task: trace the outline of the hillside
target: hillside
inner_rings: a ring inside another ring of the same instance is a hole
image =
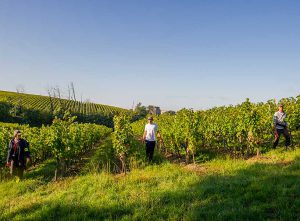
[[[49,112],[54,111],[58,111],[61,109],[68,110],[74,113],[85,115],[108,114],[106,115],[114,114],[128,111],[125,109],[121,108],[107,105],[91,103],[87,103],[65,99],[53,98],[50,99],[48,96],[37,95],[21,93],[12,92],[4,91],[0,91],[0,101],[8,102],[17,105],[23,106],[30,109],[41,111],[47,111]],[[53,108],[51,103],[51,99],[52,100]]]

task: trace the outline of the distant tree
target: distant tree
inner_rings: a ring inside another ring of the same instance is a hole
[[[68,87],[68,100],[71,100],[71,89],[69,84]]]
[[[47,91],[48,97],[49,95],[50,103],[51,112],[53,115],[54,111],[54,102],[52,96],[53,88],[48,88]]]
[[[161,115],[161,111],[160,107],[155,107],[156,116],[157,115]]]
[[[148,113],[152,115],[156,115],[156,110],[155,106],[151,105],[150,104],[147,108]]]
[[[146,107],[141,105],[143,104],[140,101],[135,107],[133,111],[132,121],[136,121],[142,119],[146,117],[148,112]]]
[[[16,89],[17,93],[24,93],[25,91],[24,86],[22,84],[18,84],[20,85],[17,85]]]
[[[169,110],[170,111],[166,111],[161,114],[163,115],[174,115],[177,113],[175,111]]]
[[[76,101],[75,88],[73,82],[71,82],[70,85],[70,89],[72,93],[73,97],[73,100]]]
[[[152,105],[149,105],[147,109],[149,114],[154,115],[160,115],[161,114],[161,110],[160,107]]]
[[[147,113],[147,110],[145,106],[142,106],[142,104],[140,101],[136,106],[134,110],[134,112],[135,112],[139,115],[146,117]]]
[[[58,100],[60,105],[60,109],[62,110],[63,113],[65,110],[65,106],[63,101],[62,100],[61,91],[59,86],[57,86],[54,88],[55,94],[59,100]]]

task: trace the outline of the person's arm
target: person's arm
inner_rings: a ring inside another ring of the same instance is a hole
[[[159,130],[157,124],[156,127],[157,139],[158,137],[160,141],[162,139],[161,134]]]
[[[284,126],[287,130],[288,124],[286,121],[287,115],[285,112],[284,115],[285,113],[284,122]]]
[[[145,140],[147,134],[147,131],[145,129],[142,139],[142,141],[146,141]]]
[[[275,127],[275,130],[277,125],[285,128],[287,127],[287,122],[285,120],[286,116],[285,112],[281,123],[280,121],[279,121],[277,116],[275,113],[274,118],[274,129]]]
[[[157,131],[157,138],[162,139],[162,137],[160,131]]]
[[[274,113],[273,120],[273,130],[276,131],[276,125],[278,120],[277,119],[276,113],[275,115]]]
[[[164,145],[164,142],[161,134],[159,130],[157,133],[157,137],[161,145]]]
[[[144,132],[142,138],[143,143],[144,142],[147,134],[147,125],[145,125]]]
[[[29,147],[29,143],[25,140],[24,139],[25,142],[24,155],[26,159],[26,167],[30,166],[31,162],[30,151]]]
[[[6,164],[7,162],[7,166],[9,164],[11,160],[11,154],[12,156],[11,152],[12,153],[13,146],[11,141],[10,141],[8,149],[7,160]]]
[[[24,141],[25,145],[24,150],[24,155],[26,158],[30,158],[30,155],[29,144],[25,139]]]

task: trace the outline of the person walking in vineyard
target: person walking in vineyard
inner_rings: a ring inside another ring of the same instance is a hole
[[[275,112],[273,119],[274,123],[275,139],[273,144],[273,148],[274,150],[277,146],[281,135],[282,133],[285,138],[285,144],[286,150],[290,143],[290,135],[287,128],[287,123],[285,120],[287,116],[283,109],[284,108],[282,104],[280,104],[277,112]]]
[[[153,117],[151,116],[149,117],[148,118],[148,122],[145,126],[144,133],[142,139],[146,146],[146,156],[150,163],[153,159],[154,150],[156,143],[156,133],[158,138],[161,138],[160,131],[159,133],[157,124],[153,123]]]
[[[17,181],[23,178],[23,174],[27,164],[30,162],[30,157],[29,144],[26,140],[21,138],[21,134],[20,130],[15,130],[13,139],[10,141],[9,146],[7,158],[7,166],[10,167],[10,174],[13,176],[17,176]]]

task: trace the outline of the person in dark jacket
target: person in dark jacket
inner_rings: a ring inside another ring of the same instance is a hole
[[[25,140],[21,138],[21,134],[20,130],[15,130],[13,139],[10,141],[9,146],[7,158],[7,164],[10,168],[10,173],[12,176],[16,176],[20,179],[24,178],[23,177],[23,174],[26,167],[26,164],[30,162],[30,158],[29,143]]]
[[[287,116],[283,109],[284,108],[283,104],[280,104],[277,112],[275,112],[273,119],[274,124],[275,138],[273,145],[274,150],[277,146],[279,142],[280,135],[281,135],[282,133],[285,138],[285,145],[286,149],[290,144],[291,140],[290,135],[288,130],[288,126],[286,121],[285,121]]]

